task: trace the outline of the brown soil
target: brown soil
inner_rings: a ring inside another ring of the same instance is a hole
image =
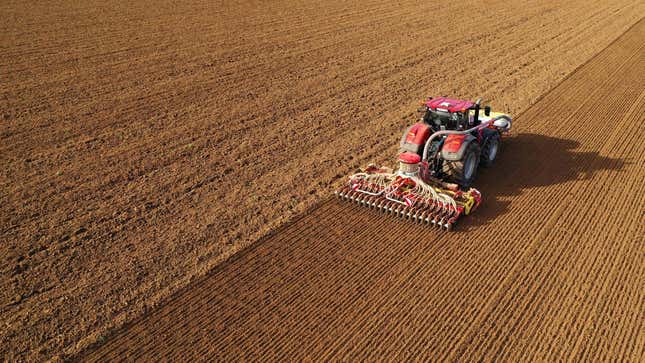
[[[88,356],[89,360],[110,361],[117,359],[180,360],[205,359],[219,361],[265,358],[281,361],[307,358],[356,361],[383,359],[395,361],[425,360],[584,361],[614,360],[639,361],[643,355],[643,225],[640,221],[645,192],[643,165],[644,145],[645,79],[633,76],[645,67],[645,20],[575,73],[517,119],[517,134],[507,141],[496,170],[485,170],[479,184],[488,198],[475,218],[466,220],[459,232],[449,233],[382,215],[377,211],[333,199],[226,262],[153,313],[135,322]]]
[[[1,4],[0,72],[1,157],[0,189],[0,352],[5,358],[35,360],[76,353],[168,296],[325,196],[345,174],[369,161],[388,162],[394,154],[400,131],[413,120],[414,100],[432,94],[490,98],[494,107],[516,114],[639,20],[645,5],[628,2],[572,1],[564,5],[549,1],[514,5],[463,1],[439,6],[409,1],[380,1],[362,2],[328,1],[313,5],[289,0],[266,6],[195,1],[188,5],[172,3],[61,2],[54,6],[7,0]],[[644,299],[635,276],[641,275],[638,214],[642,199],[642,125],[636,121],[642,113],[642,52],[633,41],[644,33],[640,24],[625,37],[518,119],[520,134],[510,140],[496,170],[483,175],[478,184],[487,198],[480,212],[448,237],[331,202],[232,260],[96,353],[121,354],[114,344],[151,354],[333,354],[470,355],[485,352],[504,355],[597,354],[638,357],[643,347],[639,313]],[[162,345],[157,330],[173,326]],[[343,212],[352,223],[338,223]]]

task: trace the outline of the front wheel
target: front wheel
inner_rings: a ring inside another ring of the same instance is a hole
[[[460,185],[462,188],[466,188],[470,187],[476,176],[480,153],[480,147],[474,142],[470,142],[467,147],[461,159],[457,161],[451,161],[443,160],[443,172],[449,180]]]
[[[481,162],[482,167],[488,167],[492,166],[494,162],[499,151],[500,143],[501,139],[499,133],[495,131],[495,133],[488,137],[482,149]]]

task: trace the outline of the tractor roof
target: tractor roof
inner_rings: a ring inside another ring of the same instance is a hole
[[[467,109],[474,105],[471,101],[452,99],[447,98],[443,97],[437,97],[439,98],[434,98],[425,102],[426,106],[433,110],[437,110],[444,111],[446,110],[450,112],[460,112],[465,109]]]

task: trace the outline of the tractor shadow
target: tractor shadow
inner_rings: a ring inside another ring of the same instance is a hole
[[[494,222],[494,219],[506,213],[514,198],[524,193],[540,193],[549,192],[547,187],[577,180],[586,180],[592,178],[596,173],[611,170],[621,170],[626,163],[621,159],[615,159],[599,155],[597,151],[575,151],[581,144],[576,141],[536,134],[525,133],[513,135],[503,139],[499,157],[491,168],[480,168],[475,183],[475,187],[482,192],[482,203],[473,214],[461,220],[457,230],[466,231],[481,225]],[[537,192],[531,189],[543,188]],[[526,208],[532,208],[537,206],[526,206]]]

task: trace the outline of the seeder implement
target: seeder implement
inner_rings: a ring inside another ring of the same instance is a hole
[[[387,169],[377,168],[370,164],[365,170],[350,177],[349,184],[336,191],[336,195],[343,199],[350,200],[368,207],[372,208],[420,223],[432,225],[450,230],[460,216],[469,214],[478,206],[481,199],[480,193],[476,189],[472,188],[465,192],[458,189],[457,185],[451,185],[437,181],[432,185],[425,182],[415,174],[405,174],[401,172],[393,173]]]

